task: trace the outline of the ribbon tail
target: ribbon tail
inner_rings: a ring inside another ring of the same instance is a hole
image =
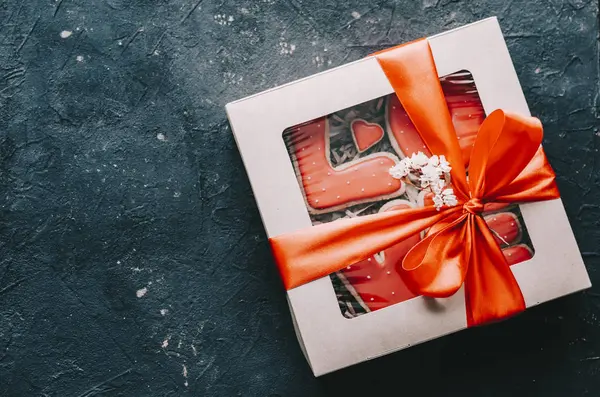
[[[469,327],[503,319],[519,313],[526,309],[524,298],[517,282],[506,260],[487,225],[481,217],[474,217],[474,221],[471,226],[471,231],[473,242],[469,268],[465,282],[465,294],[467,317],[467,323]]]
[[[286,288],[288,290],[330,274],[383,250],[431,226],[445,217],[460,210],[459,206],[438,211],[432,206],[427,207],[403,209],[348,219],[342,219],[329,223],[314,226],[286,234],[270,238],[272,250]]]
[[[471,244],[468,226],[471,218],[466,214],[457,213],[449,216],[441,222],[445,223],[444,227],[428,235],[410,250],[405,257],[401,267],[397,269],[406,285],[414,294],[437,298],[446,298],[457,292],[463,284],[467,273],[472,244]]]

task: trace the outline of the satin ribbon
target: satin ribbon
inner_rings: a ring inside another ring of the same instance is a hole
[[[481,215],[486,202],[528,202],[555,199],[559,197],[554,174],[541,148],[543,129],[538,119],[498,110],[490,114],[480,127],[470,158],[468,179],[457,139],[428,42],[421,40],[375,54],[400,101],[431,153],[446,156],[452,167],[451,173],[453,188],[460,204],[438,210],[432,206],[396,210],[322,224],[271,238],[270,243],[284,283],[288,290],[325,276],[365,259],[421,231],[428,229],[426,236],[411,249],[397,268],[406,284],[416,294],[436,298],[445,298],[454,294],[464,285],[468,327],[508,317],[524,310],[526,306],[520,289],[492,233]]]

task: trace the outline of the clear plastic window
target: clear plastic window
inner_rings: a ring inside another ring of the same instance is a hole
[[[395,94],[390,94],[287,129],[282,133],[313,225],[400,208],[423,206],[430,203],[431,195],[391,177],[387,171],[401,159],[420,151],[430,154]],[[342,314],[349,319],[416,297],[405,285],[397,268],[406,254],[424,235],[425,231],[362,261],[330,275]],[[441,83],[466,164],[479,127],[485,115],[472,75],[466,70],[442,78]],[[534,252],[518,206],[489,203],[484,215],[510,265],[532,259]]]

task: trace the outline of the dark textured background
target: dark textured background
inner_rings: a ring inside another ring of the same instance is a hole
[[[0,396],[287,396],[360,395],[398,395],[489,396],[521,395],[568,396],[600,396],[600,228],[598,4],[595,0],[390,0],[369,2],[358,0],[0,0]],[[254,200],[223,110],[226,102],[360,58],[385,46],[432,34],[492,15],[498,15],[533,113],[546,123],[545,148],[557,173],[565,204],[595,288],[539,307],[502,324],[469,330],[314,380],[300,351]]]

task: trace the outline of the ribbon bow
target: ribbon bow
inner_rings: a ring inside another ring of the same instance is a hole
[[[398,270],[409,289],[420,295],[437,298],[450,297],[464,285],[468,327],[507,317],[524,310],[526,306],[520,289],[492,233],[480,215],[486,202],[528,202],[554,199],[559,197],[554,174],[541,148],[543,129],[539,119],[497,110],[490,114],[480,127],[470,157],[468,178],[450,115],[446,105],[431,51],[425,39],[375,54],[375,55],[405,109],[432,154],[444,154],[452,165],[451,178],[458,205],[437,210],[434,206],[396,210],[323,224],[271,238],[270,242],[286,288],[291,289],[356,263],[426,229],[427,235],[408,252]]]

